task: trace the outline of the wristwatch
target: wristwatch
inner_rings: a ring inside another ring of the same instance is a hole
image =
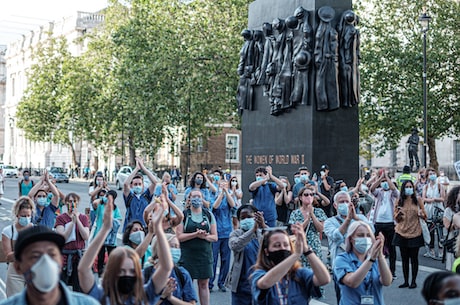
[[[313,253],[313,250],[310,248],[302,254],[306,257]]]

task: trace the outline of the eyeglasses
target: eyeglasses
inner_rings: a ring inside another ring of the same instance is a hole
[[[309,196],[314,197],[314,194],[312,193],[304,193],[302,194],[304,197],[308,197]]]

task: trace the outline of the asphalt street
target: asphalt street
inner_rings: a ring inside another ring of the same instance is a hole
[[[397,278],[390,287],[384,287],[384,292],[385,304],[391,305],[424,304],[421,294],[421,289],[424,279],[432,272],[443,269],[443,265],[440,260],[435,260],[423,257],[425,250],[421,248],[419,258],[420,266],[416,289],[399,289],[398,286],[403,283],[401,265],[399,258],[399,250],[398,248],[397,274]],[[5,187],[5,193],[0,201],[0,229],[11,223],[13,218],[11,211],[14,200],[18,198],[18,183],[19,179],[13,178],[6,178]],[[88,193],[89,181],[77,180],[71,180],[70,183],[59,183],[58,188],[65,194],[72,192],[77,193],[81,198],[81,202],[78,209],[83,213],[85,208],[89,206],[89,198]],[[211,304],[227,305],[231,305],[231,294],[229,291],[225,292],[221,292],[215,289],[211,294]],[[329,283],[325,288],[325,297],[319,300],[313,300],[310,304],[319,305],[328,304],[332,305],[336,304],[333,284]],[[0,300],[5,299],[5,287],[6,267],[6,263],[0,263]],[[120,209],[121,214],[125,216],[125,208],[123,203],[121,191],[118,191],[118,196],[116,200],[116,204]],[[323,240],[324,258],[328,252],[326,247],[327,243]],[[34,181],[38,181],[38,177],[32,177]],[[180,194],[178,200],[182,199],[184,195]],[[110,186],[115,189],[115,184]]]

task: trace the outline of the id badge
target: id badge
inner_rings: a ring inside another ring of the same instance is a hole
[[[374,305],[374,296],[372,295],[362,295],[361,298],[361,305]]]

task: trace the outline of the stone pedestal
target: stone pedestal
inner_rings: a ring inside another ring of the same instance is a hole
[[[328,164],[330,168],[330,174],[335,180],[344,179],[350,187],[356,184],[359,174],[359,129],[358,106],[322,112],[316,110],[314,88],[310,89],[311,105],[298,105],[294,108],[277,116],[270,115],[270,105],[267,97],[263,95],[263,86],[256,86],[254,90],[254,110],[245,110],[242,114],[242,184],[245,188],[255,179],[254,172],[255,168],[259,166],[272,165],[275,176],[286,175],[293,184],[293,173],[301,166],[307,166],[312,174],[319,173],[322,164]],[[301,0],[257,0],[250,4],[248,27],[251,31],[261,29],[263,22],[271,22],[276,18],[285,18],[292,15],[297,7],[302,6],[310,13],[310,22],[315,32],[319,22],[317,11],[320,7],[327,6],[334,8],[336,13],[331,25],[335,28],[342,14],[345,10],[351,9],[351,1]],[[246,203],[251,197],[246,188],[244,200]],[[311,83],[313,85],[314,74]]]

